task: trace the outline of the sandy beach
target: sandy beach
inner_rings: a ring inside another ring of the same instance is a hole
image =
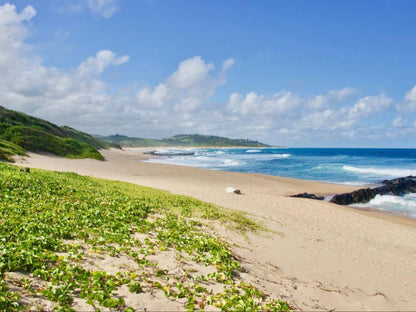
[[[250,234],[248,240],[234,232],[218,228],[218,234],[228,241],[235,243],[233,250],[242,259],[242,263],[247,272],[242,274],[254,284],[273,296],[285,300],[302,310],[416,310],[416,222],[412,220],[339,206],[327,202],[287,197],[291,195],[304,192],[325,195],[352,191],[354,187],[253,174],[224,172],[177,166],[148,163],[140,161],[150,156],[142,154],[143,150],[131,149],[127,150],[101,150],[106,160],[102,162],[90,159],[75,160],[30,153],[24,157],[16,157],[16,163],[21,166],[73,172],[84,175],[128,182],[165,190],[177,194],[185,195],[222,206],[250,213],[254,219],[259,220],[273,232],[262,235]],[[227,186],[241,189],[242,195],[225,193]]]

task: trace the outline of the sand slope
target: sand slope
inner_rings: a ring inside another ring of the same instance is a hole
[[[176,166],[145,163],[137,160],[145,158],[136,151],[103,150],[106,161],[65,159],[51,156],[31,154],[27,157],[16,157],[18,165],[63,171],[70,171],[85,175],[130,182],[166,190],[174,193],[187,195],[223,206],[248,212],[274,232],[264,236],[250,235],[248,241],[239,235],[218,227],[218,234],[236,244],[234,250],[247,270],[245,277],[265,291],[290,302],[297,308],[306,310],[319,309],[356,310],[416,310],[416,225],[413,221],[345,208],[325,202],[287,197],[292,194],[307,192],[318,194],[329,194],[351,191],[352,187],[253,174],[231,173]],[[224,193],[225,187],[241,188],[242,195]]]

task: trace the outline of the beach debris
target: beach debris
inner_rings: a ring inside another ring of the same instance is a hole
[[[226,193],[236,194],[240,194],[238,195],[242,194],[241,190],[239,189],[237,189],[233,187],[227,187],[225,190]]]
[[[314,194],[310,194],[306,192],[304,193],[302,193],[295,195],[290,196],[290,197],[303,198],[319,200],[324,200],[324,197],[322,196],[317,196]]]

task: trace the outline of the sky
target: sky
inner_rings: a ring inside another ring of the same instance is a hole
[[[161,138],[179,134],[205,134],[258,140],[269,144],[293,147],[385,147],[416,148],[416,17],[416,1],[392,0],[325,0],[262,0],[258,1],[238,0],[26,0],[0,1],[0,105],[92,134],[109,135],[116,133],[136,137]]]

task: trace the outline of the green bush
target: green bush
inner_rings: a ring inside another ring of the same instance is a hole
[[[97,149],[102,148],[116,147],[116,145],[102,141],[87,134],[68,127],[60,127],[41,119],[37,118],[18,112],[6,109],[0,106],[0,139],[7,141],[14,146],[2,147],[0,144],[0,160],[12,161],[11,156],[15,154],[21,154],[26,150],[41,153],[50,153],[64,157],[75,158],[92,158],[102,160],[104,159]]]
[[[17,145],[2,139],[0,139],[0,160],[6,160],[4,161],[15,162],[12,158],[13,155],[24,155],[24,151],[25,152],[23,148]]]
[[[103,160],[102,155],[93,147],[83,142],[70,138],[61,138],[32,127],[22,126],[12,126],[5,130],[2,136],[4,139],[29,151],[41,153],[49,153],[64,157],[75,158],[92,158],[100,160]]]

